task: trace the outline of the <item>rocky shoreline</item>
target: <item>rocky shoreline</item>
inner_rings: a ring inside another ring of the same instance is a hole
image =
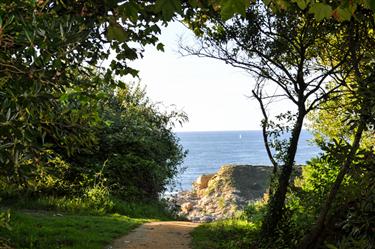
[[[183,191],[174,196],[172,200],[179,210],[179,215],[184,217],[188,220],[195,222],[208,222],[233,217],[237,211],[244,208],[249,202],[258,200],[262,198],[268,187],[272,169],[272,167],[268,166],[234,165],[223,165],[217,173],[200,176],[193,184],[191,191]]]

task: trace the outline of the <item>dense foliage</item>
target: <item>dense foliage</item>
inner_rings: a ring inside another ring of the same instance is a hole
[[[155,197],[176,173],[183,154],[171,131],[172,122],[181,114],[174,111],[170,113],[163,113],[144,96],[144,92],[139,89],[132,91],[126,85],[115,80],[115,76],[129,74],[136,75],[137,71],[127,66],[128,61],[141,57],[142,47],[147,44],[157,45],[157,35],[160,31],[158,21],[163,20],[168,21],[174,14],[165,16],[163,7],[141,1],[52,1],[33,1],[23,0],[16,3],[12,1],[1,1],[0,8],[0,158],[1,165],[0,172],[2,189],[6,192],[11,189],[15,191],[50,194],[61,194],[81,192],[83,188],[98,183],[96,174],[103,174],[112,181],[106,183],[112,186],[111,191],[118,193],[126,191],[140,193],[143,188],[146,195]],[[108,67],[101,66],[105,60],[109,63]],[[115,57],[108,58],[111,52],[116,53]]]
[[[152,104],[145,96],[145,92],[138,87],[131,89],[122,89],[117,92],[116,96],[111,97],[103,112],[103,119],[113,122],[110,126],[100,131],[101,136],[98,154],[103,162],[103,175],[107,180],[108,185],[111,186],[111,192],[123,197],[130,195],[141,197],[156,198],[160,192],[164,191],[167,185],[170,184],[173,178],[181,170],[178,166],[182,163],[185,153],[171,129],[175,122],[179,122],[180,124],[186,120],[186,116],[174,110],[170,112],[161,112],[156,105]]]
[[[109,85],[116,85],[111,75],[114,73],[122,75],[136,72],[126,66],[126,59],[136,59],[139,55],[136,49],[128,47],[127,42],[132,41],[144,44],[153,43],[157,40],[155,36],[160,30],[153,22],[158,20],[156,14],[146,13],[135,20],[123,19],[112,11],[121,11],[116,0],[100,4],[93,1],[72,1],[68,4],[61,1],[26,1],[2,1],[0,8],[0,18],[1,33],[0,37],[1,93],[1,152],[2,174],[6,175],[18,184],[23,184],[22,173],[19,169],[20,161],[40,160],[40,151],[48,147],[49,142],[60,145],[69,155],[78,151],[81,146],[92,147],[96,140],[87,128],[98,122],[98,116],[92,103],[84,100],[85,96],[70,95],[75,101],[64,101],[70,90],[87,94],[96,95],[95,86],[99,80]],[[99,68],[104,77],[99,76],[95,69],[101,62],[109,57],[110,49],[117,50],[117,56],[111,62],[111,67],[103,71]],[[122,21],[123,25],[130,26],[125,31],[116,21]],[[47,143],[44,138],[49,138]]]
[[[183,122],[187,117],[175,110],[163,112],[145,96],[144,90],[135,85],[127,85],[118,80],[117,76],[136,75],[138,71],[128,66],[128,62],[142,57],[143,49],[148,43],[163,51],[157,37],[161,27],[178,14],[183,15],[195,33],[203,38],[202,47],[196,54],[217,58],[257,75],[258,81],[253,93],[259,102],[265,118],[263,124],[265,145],[270,143],[269,136],[291,131],[291,138],[272,144],[277,153],[275,157],[268,146],[268,153],[275,169],[275,184],[271,186],[269,204],[260,208],[247,208],[245,217],[253,222],[228,223],[215,227],[211,236],[221,232],[232,237],[221,245],[230,248],[248,246],[284,248],[370,248],[374,246],[374,119],[375,115],[374,76],[374,0],[364,0],[319,2],[308,0],[277,0],[255,1],[221,0],[194,1],[162,0],[151,1],[133,0],[36,0],[3,0],[0,4],[0,178],[1,195],[4,199],[42,196],[65,207],[84,204],[87,208],[100,211],[115,209],[117,199],[155,199],[177,173],[184,154],[171,130],[175,122]],[[291,180],[299,136],[306,114],[318,108],[312,120],[319,144],[324,152],[322,156],[311,161],[304,171],[304,177],[295,187]],[[293,114],[290,110],[277,116],[278,123],[268,118],[265,101],[273,101],[275,97],[286,97],[295,104],[298,110]],[[0,229],[9,228],[9,213],[0,213]],[[269,82],[273,82],[283,90],[270,95],[266,90]],[[259,239],[259,230],[262,225],[263,236]]]
[[[324,248],[326,245],[331,248],[373,248],[372,219],[360,220],[354,217],[370,217],[373,212],[373,178],[375,97],[373,63],[375,44],[373,14],[369,9],[368,3],[362,4],[355,2],[347,3],[352,12],[344,13],[340,2],[334,1],[328,4],[305,1],[267,1],[265,5],[257,3],[252,4],[242,16],[236,16],[226,22],[215,10],[199,10],[187,21],[198,37],[197,47],[182,47],[188,54],[218,59],[249,72],[257,78],[253,93],[254,97],[258,100],[264,116],[263,127],[264,139],[269,156],[275,168],[274,173],[277,180],[270,187],[270,195],[262,225],[262,235],[252,241],[252,245],[257,248]],[[313,160],[305,170],[305,178],[299,189],[291,180],[299,134],[306,115],[312,111],[316,114],[311,116],[320,146],[324,152],[321,158]],[[288,99],[296,105],[295,110],[289,110],[271,119],[272,104],[281,99]],[[272,141],[268,138],[276,135],[276,140],[284,132],[292,134],[287,140]],[[271,146],[276,150],[276,156],[272,153]],[[246,232],[242,238],[246,242]],[[329,20],[331,13],[335,18]],[[366,186],[366,192],[360,187]],[[337,8],[333,15],[332,8]],[[356,221],[347,223],[352,218]],[[342,206],[348,208],[342,211]]]
[[[184,154],[171,129],[175,122],[182,122],[187,118],[176,110],[164,111],[147,99],[144,90],[118,81],[117,77],[129,74],[136,76],[138,71],[128,66],[129,61],[142,57],[143,47],[148,44],[155,45],[159,50],[163,50],[163,45],[158,43],[157,36],[160,32],[160,25],[164,24],[177,14],[169,5],[160,1],[95,1],[29,0],[11,1],[5,0],[0,3],[0,186],[4,203],[14,199],[30,201],[27,197],[47,200],[48,205],[54,206],[53,200],[59,200],[60,206],[83,206],[97,214],[114,210],[122,199],[155,199],[177,173]],[[8,213],[1,213],[0,229],[8,228],[9,220]]]
[[[103,187],[108,188],[111,194],[124,198],[156,198],[165,188],[179,171],[179,167],[184,156],[184,152],[171,130],[175,121],[183,122],[186,117],[177,111],[163,112],[146,97],[144,90],[137,86],[125,86],[114,91],[95,88],[95,94],[101,94],[100,101],[95,95],[91,96],[89,92],[83,92],[71,89],[59,97],[56,102],[56,107],[58,122],[67,119],[66,123],[70,131],[65,131],[67,139],[63,140],[44,133],[39,140],[40,148],[36,154],[28,154],[27,150],[22,151],[24,158],[19,158],[17,169],[19,173],[15,175],[10,172],[1,176],[3,191],[17,190],[18,194],[38,194],[36,193],[57,195],[76,194],[82,194],[90,187]],[[77,145],[77,151],[68,151],[69,146],[74,142],[68,138],[75,134],[82,144]],[[82,122],[87,117],[95,117],[95,123],[91,124]],[[85,143],[85,137],[90,136],[92,143]],[[79,127],[76,122],[81,122]],[[66,107],[66,111],[60,109]],[[51,111],[45,115],[50,115]],[[14,179],[17,175],[18,179]]]
[[[94,131],[99,142],[95,150],[88,154],[83,153],[69,160],[74,165],[74,169],[81,175],[91,175],[94,184],[103,184],[109,187],[111,193],[121,198],[134,198],[138,199],[147,198],[156,198],[160,192],[164,191],[166,187],[180,170],[179,166],[185,154],[177,139],[171,129],[175,122],[182,122],[187,119],[185,115],[174,110],[163,112],[145,96],[145,91],[137,85],[133,85],[117,90],[115,94],[110,94],[106,100],[101,101],[99,115],[105,123]],[[80,165],[90,165],[90,169],[80,167]]]

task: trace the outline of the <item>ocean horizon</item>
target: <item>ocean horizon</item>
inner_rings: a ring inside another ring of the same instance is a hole
[[[176,186],[174,191],[190,190],[192,184],[200,175],[214,173],[218,171],[222,165],[259,165],[272,166],[268,157],[264,146],[262,132],[261,130],[235,130],[233,131],[185,131],[175,132],[176,136],[180,139],[180,143],[188,153],[182,165],[185,170],[181,174],[176,177]],[[313,157],[319,155],[320,149],[308,141],[313,138],[312,134],[306,130],[302,130],[296,158],[296,164],[304,164]]]

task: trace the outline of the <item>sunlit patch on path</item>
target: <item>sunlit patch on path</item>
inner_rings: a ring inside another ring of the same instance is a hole
[[[173,221],[167,222],[153,222],[144,224],[127,235],[115,240],[111,246],[106,247],[106,249],[150,249],[154,248],[161,249],[190,249],[190,244],[191,240],[190,233],[193,229],[199,225],[199,223]]]

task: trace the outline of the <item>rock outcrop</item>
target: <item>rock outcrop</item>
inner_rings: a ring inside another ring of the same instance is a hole
[[[268,166],[230,165],[223,165],[216,174],[202,175],[194,182],[192,191],[180,192],[175,199],[176,203],[180,208],[180,215],[184,216],[189,220],[197,222],[205,222],[232,217],[237,211],[245,206],[250,202],[262,198],[268,186],[272,168]]]

